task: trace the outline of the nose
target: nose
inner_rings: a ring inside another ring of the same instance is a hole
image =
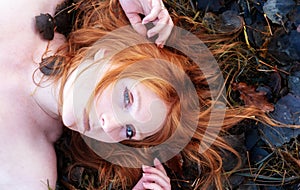
[[[110,136],[114,136],[114,134],[118,134],[118,133],[122,128],[122,124],[121,124],[118,122],[117,121],[113,115],[106,114],[102,114],[100,117],[100,124],[105,133],[110,134]]]

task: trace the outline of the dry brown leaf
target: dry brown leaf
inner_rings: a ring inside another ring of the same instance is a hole
[[[274,110],[274,105],[268,102],[265,96],[267,94],[264,92],[260,91],[256,91],[256,89],[254,86],[250,86],[243,82],[238,82],[240,83],[234,83],[232,84],[232,88],[235,92],[237,89],[240,93],[240,99],[243,100],[244,104],[248,106],[253,106],[260,109],[265,112],[269,112]]]

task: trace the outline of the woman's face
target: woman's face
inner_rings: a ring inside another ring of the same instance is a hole
[[[79,131],[83,131],[84,135],[88,136],[97,140],[108,142],[118,142],[131,139],[137,140],[141,140],[158,132],[162,127],[165,121],[167,115],[168,109],[164,101],[160,98],[152,91],[140,82],[133,79],[125,78],[118,81],[115,85],[111,85],[104,89],[103,93],[95,99],[94,105],[95,111],[88,114],[84,117],[84,121],[85,125],[80,125],[85,128],[78,128]]]
[[[169,108],[161,98],[156,95],[153,91],[148,88],[140,81],[128,78],[124,78],[117,81],[114,85],[110,85],[103,90],[102,93],[94,98],[92,104],[90,111],[86,111],[85,104],[77,103],[84,99],[88,99],[77,95],[78,94],[85,94],[83,92],[90,91],[88,87],[83,87],[88,83],[85,81],[92,81],[87,78],[93,74],[86,71],[86,79],[83,75],[82,84],[78,85],[82,91],[79,93],[74,93],[74,85],[71,83],[76,82],[75,75],[70,77],[70,81],[66,81],[63,104],[62,119],[66,126],[71,129],[79,132],[87,136],[103,142],[118,142],[131,139],[137,140],[141,140],[158,132],[162,127],[165,122]],[[110,69],[103,69],[101,74],[99,75],[101,80],[102,76]]]

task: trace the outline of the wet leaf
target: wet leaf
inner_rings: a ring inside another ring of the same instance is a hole
[[[285,124],[289,124],[293,125],[295,124],[299,125],[300,123],[300,111],[299,113],[300,107],[300,97],[295,95],[291,93],[288,94],[280,99],[279,100],[275,105],[275,110],[272,114],[275,119]],[[299,131],[300,133],[300,129],[298,129]]]
[[[269,156],[270,153],[269,153],[261,147],[255,146],[250,152],[250,158],[252,162],[257,163],[261,162],[264,159]]]
[[[75,17],[75,15],[74,2],[71,0],[67,0],[63,2],[56,7],[55,18],[56,32],[60,33],[66,36],[68,36],[71,31],[75,20],[73,17]]]
[[[261,138],[259,133],[257,129],[258,128],[255,128],[250,125],[245,133],[245,145],[248,151],[249,150],[250,150],[255,147]]]
[[[284,144],[289,142],[291,139],[296,137],[299,135],[299,131],[291,128],[283,127],[275,127],[267,125],[264,125],[260,124],[259,126],[259,130],[261,134],[261,138],[265,143],[269,144],[274,147],[280,147]]]
[[[40,71],[44,74],[49,76],[50,75],[54,75],[60,72],[60,66],[63,62],[63,58],[59,56],[49,56],[51,57],[43,58],[41,63],[40,64]]]
[[[238,16],[235,12],[231,11],[226,11],[224,12],[218,16],[213,13],[210,12],[205,14],[203,20],[203,21],[210,29],[216,32],[221,33],[230,34],[235,33],[238,31],[243,27],[244,23],[242,17]]]
[[[283,24],[286,20],[287,19],[286,16],[292,9],[295,5],[295,2],[292,0],[284,0],[286,1],[280,0],[269,0],[264,4],[263,9],[269,19],[274,23],[279,24]]]
[[[276,95],[280,93],[280,91],[282,88],[282,79],[279,73],[280,72],[274,72],[270,74],[269,80],[270,82],[269,81],[269,86],[270,86],[274,94],[276,94]]]
[[[240,99],[243,100],[244,104],[248,106],[253,106],[259,108],[263,111],[265,112],[269,112],[274,110],[274,106],[270,103],[267,101],[266,96],[265,98],[266,93],[261,91],[256,91],[256,88],[252,86],[248,86],[246,83],[242,82],[238,83],[233,83],[232,86],[233,90],[238,90],[240,93]]]
[[[290,76],[288,76],[288,86],[290,90],[291,93],[295,95],[300,96],[300,64],[298,64],[297,67],[298,67],[296,71],[292,72]]]
[[[41,13],[40,15],[35,17],[36,21],[36,28],[41,35],[43,39],[50,40],[52,40],[54,37],[54,31],[55,25],[53,17],[49,14],[43,14]]]
[[[210,12],[208,11],[217,12],[221,9],[225,7],[224,4],[225,6],[225,1],[223,0],[198,0],[198,7],[200,10]]]
[[[275,57],[279,60],[284,62],[288,64],[290,64],[291,61],[295,61],[300,60],[300,33],[295,30],[293,30],[289,33],[287,35],[284,29],[278,29],[274,34],[274,35],[270,42],[268,51]]]
[[[288,15],[289,21],[290,23],[289,24],[291,29],[294,29],[298,27],[300,30],[300,7],[299,5],[295,7],[294,8]],[[289,27],[288,25],[287,27]]]
[[[294,95],[290,93],[280,99],[275,105],[275,107],[274,111],[271,115],[274,119],[284,124],[295,125],[299,125],[300,123],[300,97]],[[287,143],[293,138],[297,138],[300,134],[300,129],[298,128],[281,127],[277,127],[265,125],[259,125],[259,127],[262,133],[263,133],[262,138],[264,141],[269,143],[273,146],[279,147],[286,143]]]

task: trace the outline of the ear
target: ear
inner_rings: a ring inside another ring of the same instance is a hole
[[[106,51],[105,49],[101,49],[97,52],[96,53],[94,56],[94,61],[97,61],[103,58],[104,58]]]

